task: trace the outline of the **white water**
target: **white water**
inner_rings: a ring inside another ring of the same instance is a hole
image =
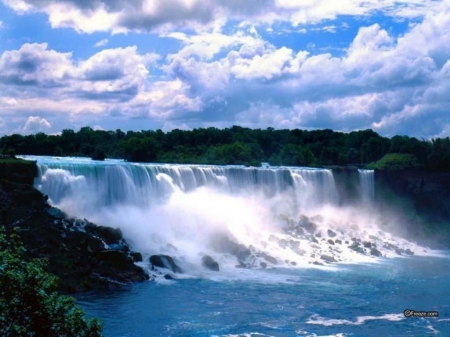
[[[323,169],[297,168],[257,168],[186,165],[148,165],[128,163],[117,161],[95,162],[85,159],[60,159],[45,157],[26,157],[38,161],[39,175],[35,183],[38,189],[49,196],[50,202],[70,215],[85,218],[100,225],[120,227],[135,250],[143,252],[147,257],[152,254],[167,254],[175,257],[190,275],[225,278],[236,273],[236,264],[254,268],[281,266],[286,267],[309,266],[313,263],[327,264],[322,256],[332,257],[335,262],[359,262],[376,261],[366,246],[359,254],[349,247],[354,241],[369,242],[385,257],[398,256],[393,247],[403,250],[409,249],[416,254],[429,254],[428,250],[381,230],[377,223],[377,216],[349,207],[338,207],[339,202],[332,171]],[[369,203],[373,194],[373,172],[360,171],[362,191]],[[221,276],[204,269],[200,262],[203,254],[209,254],[220,264]],[[248,249],[250,253],[241,259],[233,252],[237,244],[241,245],[239,249]],[[310,223],[314,223],[314,229],[310,232],[303,230]]]
[[[367,204],[369,204],[373,202],[375,197],[374,182],[374,171],[372,170],[367,170],[359,169],[358,172],[359,176],[360,186],[361,197],[363,201]]]

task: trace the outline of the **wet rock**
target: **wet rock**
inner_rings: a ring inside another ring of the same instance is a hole
[[[372,256],[381,257],[382,255],[382,254],[379,250],[375,248],[371,248],[370,253]]]
[[[327,242],[332,245],[334,245],[335,244],[333,240],[329,239]]]
[[[170,280],[174,280],[175,279],[172,275],[168,274],[165,274],[164,277],[164,279]]]
[[[149,260],[152,265],[156,267],[165,268],[170,270],[175,273],[181,273],[183,272],[181,268],[176,264],[172,257],[171,257],[167,255],[152,255]]]
[[[363,246],[366,248],[372,248],[372,243],[367,241],[365,241],[364,243],[363,241]]]
[[[123,251],[115,250],[105,250],[100,252],[99,252],[98,256],[99,260],[107,261],[115,267],[118,268],[124,268],[132,262],[131,258],[124,252]]]
[[[98,238],[94,237],[88,237],[86,241],[86,250],[91,253],[97,253],[106,249],[106,247],[102,240]]]
[[[408,248],[407,250],[406,248],[405,252],[404,250],[405,254],[410,255],[414,255],[414,252],[412,251]]]
[[[325,255],[321,255],[321,257],[320,258],[326,262],[331,263],[337,262],[333,256]]]
[[[202,257],[202,265],[206,268],[213,271],[219,271],[219,265],[211,256],[207,255],[206,255]]]
[[[309,218],[305,216],[302,216],[298,224],[298,226],[302,227],[305,231],[312,233],[314,233],[317,229],[317,225],[309,220]]]
[[[123,235],[121,229],[119,228],[115,228],[103,226],[98,226],[92,223],[89,223],[85,225],[85,231],[103,238],[107,244],[110,244],[115,243],[123,239]]]
[[[273,257],[269,255],[264,253],[262,256],[266,261],[272,264],[277,265],[278,263],[278,261]]]
[[[332,238],[336,237],[337,235],[333,230],[329,229],[327,231],[328,236]]]
[[[261,269],[262,268],[264,269],[267,268],[267,263],[263,262],[260,262]]]
[[[316,261],[312,263],[315,265],[321,265],[321,266],[324,264],[317,261]]]
[[[336,239],[335,242],[337,244],[342,244],[342,241],[340,239]]]
[[[358,243],[354,242],[352,245],[348,246],[348,248],[356,252],[363,254],[365,253],[364,250]]]
[[[138,252],[132,252],[130,255],[134,262],[142,262],[143,260],[142,254]]]

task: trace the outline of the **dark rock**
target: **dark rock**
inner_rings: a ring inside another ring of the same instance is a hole
[[[335,244],[333,240],[329,239],[327,242],[331,245],[334,245]]]
[[[87,223],[85,227],[86,232],[96,235],[104,239],[104,240],[108,245],[111,244],[116,243],[124,238],[121,229],[119,228],[115,228],[103,226],[98,226],[92,223]]]
[[[273,257],[267,254],[263,254],[262,257],[268,262],[275,265],[278,264],[278,261]]]
[[[360,247],[358,243],[355,242],[351,245],[347,247],[354,251],[359,253],[363,254],[365,253],[363,248],[361,246]]]
[[[98,253],[98,258],[101,260],[107,261],[117,268],[123,268],[127,266],[131,261],[132,264],[132,261],[130,257],[125,253],[121,251],[115,250],[105,250]]]
[[[86,250],[91,253],[97,253],[106,249],[106,247],[102,240],[98,238],[94,237],[88,237],[86,241]]]
[[[412,251],[408,248],[407,250],[406,248],[405,252],[404,250],[405,254],[410,255],[414,255],[414,252]]]
[[[264,269],[267,268],[267,263],[263,262],[260,262],[260,266]]]
[[[365,241],[364,243],[363,241],[363,246],[366,248],[371,248],[372,247],[372,243],[370,242]]]
[[[301,217],[298,223],[298,226],[301,227],[308,232],[313,233],[316,231],[317,227],[317,225],[309,220],[309,218],[305,216],[301,216]]]
[[[213,271],[219,271],[219,265],[211,256],[207,255],[206,255],[202,257],[202,265],[206,268]]]
[[[321,259],[329,263],[332,263],[337,262],[333,256],[323,255],[321,255]]]
[[[170,280],[174,280],[175,279],[172,275],[168,274],[165,274],[164,277],[164,279]]]
[[[132,251],[131,256],[134,262],[142,262],[143,260],[142,254],[138,252],[133,252]]]
[[[327,231],[328,236],[332,238],[335,237],[336,237],[337,234],[333,231],[333,230],[329,229]]]
[[[322,265],[324,264],[317,261],[316,261],[312,263],[315,265]]]
[[[382,255],[382,254],[379,250],[375,248],[371,248],[370,253],[372,256],[381,257]]]
[[[340,239],[336,239],[335,242],[337,244],[342,244],[342,241]]]
[[[152,255],[149,260],[152,265],[156,267],[165,268],[170,270],[175,273],[181,273],[183,272],[181,268],[176,264],[172,257],[171,257],[167,255]]]

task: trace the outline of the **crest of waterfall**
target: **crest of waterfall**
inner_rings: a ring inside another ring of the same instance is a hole
[[[78,159],[60,160],[48,157],[42,157],[37,160],[39,174],[35,183],[39,190],[48,195],[52,203],[80,216],[86,216],[100,208],[122,206],[150,207],[163,203],[175,192],[188,194],[202,187],[233,196],[249,196],[261,194],[266,198],[275,198],[283,195],[286,201],[298,210],[312,208],[318,205],[337,203],[337,194],[331,170],[303,168],[250,168],[233,166],[171,165],[159,164],[139,164],[116,161],[96,162]]]
[[[361,197],[363,201],[364,202],[368,204],[373,202],[373,201],[375,197],[375,189],[374,170],[367,170],[359,169],[358,172],[359,176],[360,188]]]

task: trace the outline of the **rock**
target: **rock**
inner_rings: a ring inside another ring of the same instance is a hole
[[[337,234],[333,231],[333,230],[329,229],[327,231],[328,236],[332,238],[335,237],[336,237]]]
[[[171,257],[167,255],[152,255],[149,260],[152,265],[156,267],[165,268],[170,270],[175,273],[181,273],[183,272],[181,268],[176,264],[172,257]]]
[[[322,265],[324,264],[317,261],[316,261],[312,263],[315,265]]]
[[[333,240],[329,239],[327,242],[331,245],[334,245],[335,244]]]
[[[266,261],[272,264],[277,265],[278,263],[278,261],[273,257],[269,255],[264,253],[262,256]]]
[[[143,260],[142,254],[138,252],[133,252],[132,251],[131,256],[134,262],[142,262]]]
[[[329,263],[332,263],[337,262],[333,256],[323,255],[321,255],[321,259]]]
[[[263,262],[260,262],[261,269],[262,268],[264,269],[267,268],[267,263]]]
[[[301,227],[308,232],[313,233],[316,231],[317,227],[317,225],[309,220],[309,218],[305,216],[301,216],[301,217],[298,223],[298,226]]]
[[[106,247],[102,240],[98,238],[93,237],[89,237],[87,240],[86,245],[86,250],[91,253],[97,253],[106,249]]]
[[[103,226],[98,226],[92,223],[87,223],[84,228],[86,232],[96,235],[104,239],[104,240],[108,245],[111,244],[116,243],[124,238],[121,229],[119,228],[115,228]]]
[[[352,245],[348,246],[348,248],[356,252],[363,254],[365,253],[363,248],[359,246],[359,244],[355,242]]]
[[[365,241],[364,243],[363,241],[363,246],[366,248],[371,248],[372,247],[372,243],[370,242]]]
[[[170,280],[174,280],[175,279],[172,275],[168,274],[165,274],[164,277],[164,279]]]
[[[342,244],[342,241],[340,239],[336,239],[335,242],[337,244]]]
[[[414,255],[414,252],[412,251],[408,248],[407,250],[406,248],[405,252],[404,250],[405,254],[410,255]]]
[[[382,254],[379,250],[375,248],[371,248],[370,253],[372,256],[381,257],[382,255]]]
[[[122,251],[114,250],[106,250],[99,252],[98,256],[99,260],[103,260],[108,262],[117,268],[124,268],[131,263],[133,263],[131,259],[127,254]]]
[[[206,255],[202,257],[202,265],[206,268],[213,271],[219,271],[219,265],[211,256],[207,255]]]

